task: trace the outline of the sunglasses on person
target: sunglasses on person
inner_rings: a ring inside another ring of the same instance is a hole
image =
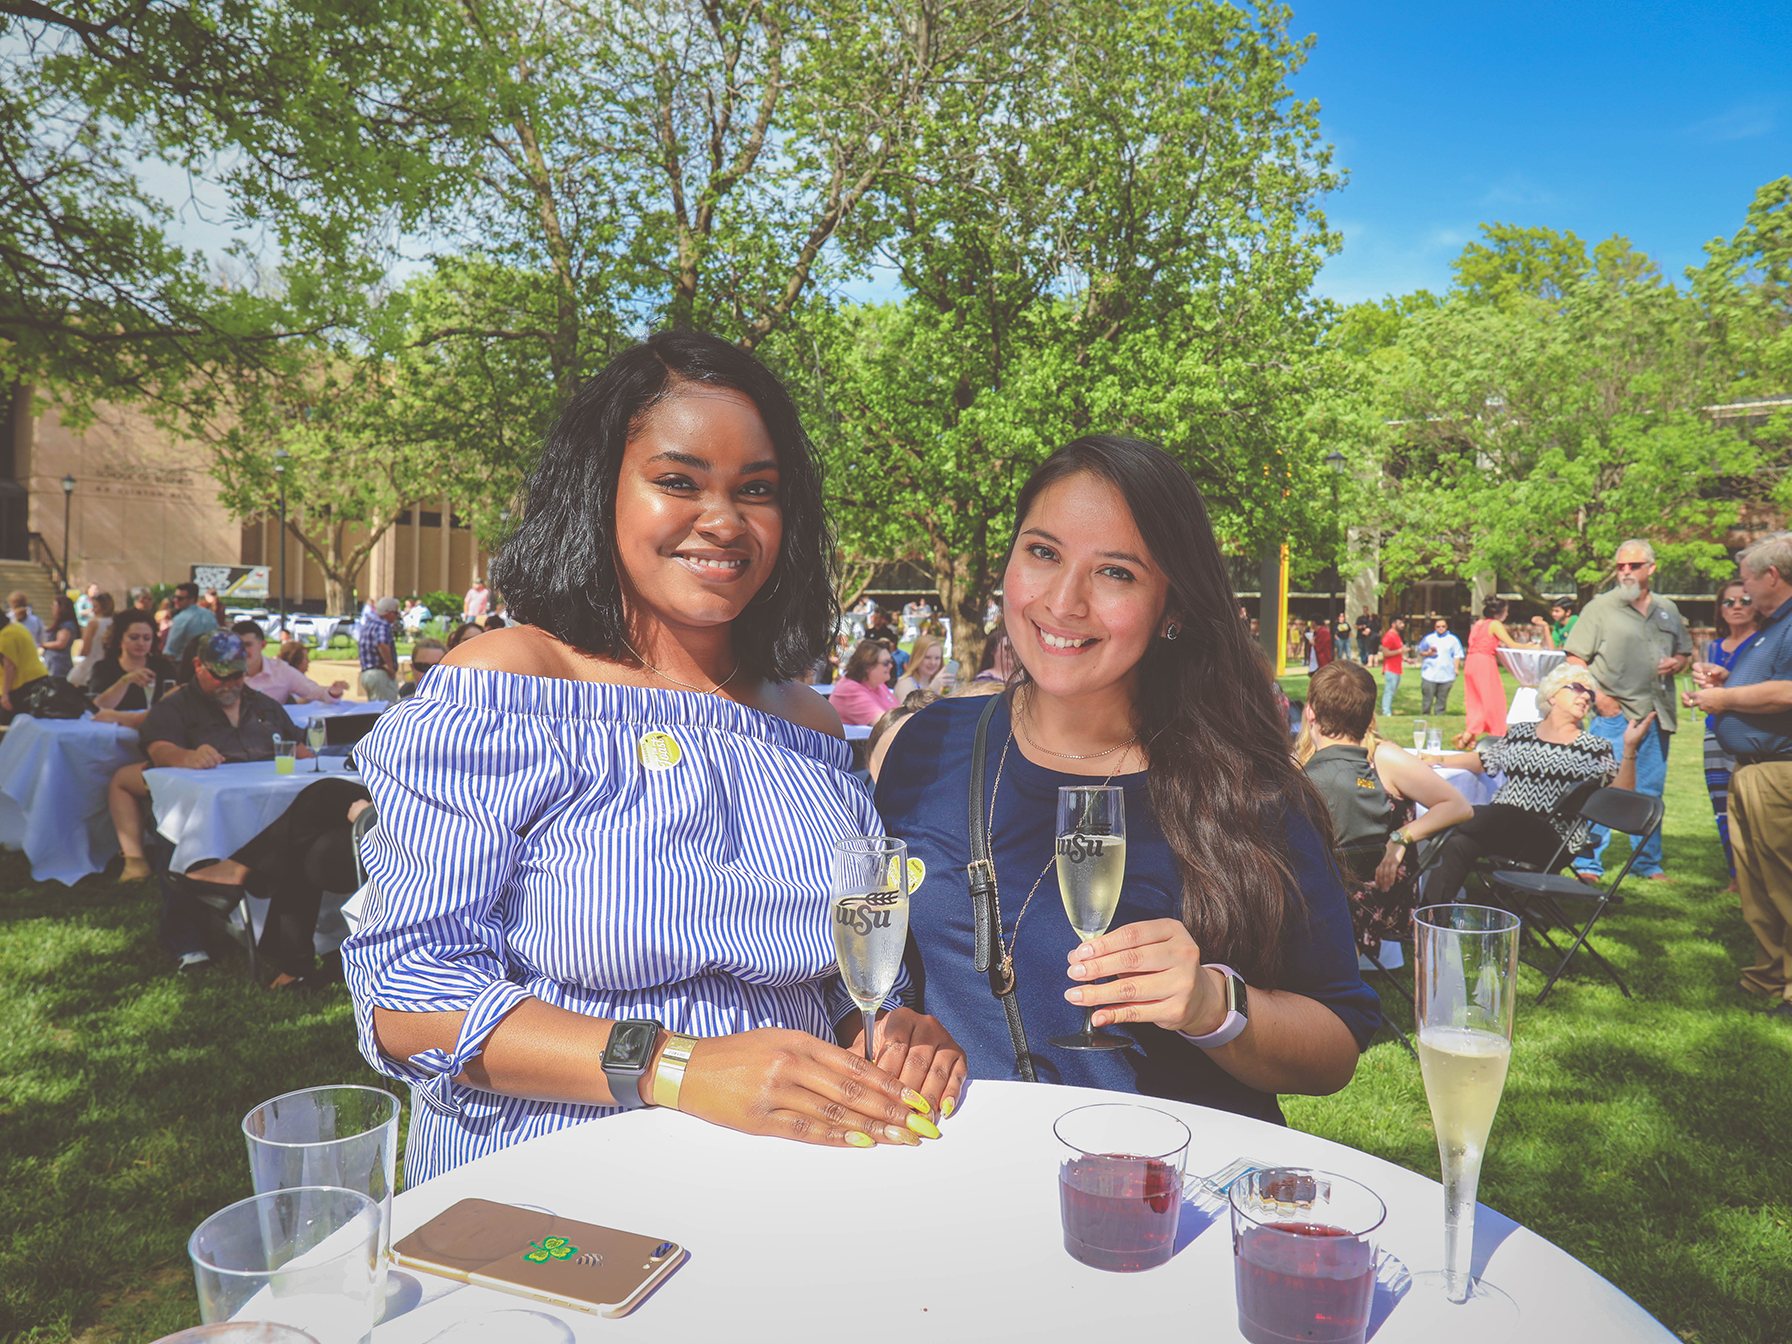
[[[1739,598],[1728,598],[1722,599],[1721,604],[1724,607],[1748,607],[1752,606],[1752,599],[1746,596]]]
[[[1569,683],[1563,688],[1573,693],[1593,698],[1595,695],[1593,688],[1581,683]]]
[[[1651,566],[1654,562],[1615,562],[1614,567],[1616,571],[1623,572],[1638,570]]]

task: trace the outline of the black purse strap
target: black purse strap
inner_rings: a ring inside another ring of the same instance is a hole
[[[975,923],[974,968],[987,975],[992,994],[1002,1004],[1013,1047],[1019,1078],[1029,1082],[1037,1081],[1014,986],[1012,964],[1005,964],[1001,955],[1000,920],[986,806],[985,780],[989,725],[1003,696],[991,696],[980,716],[975,731],[970,778],[968,811],[970,855],[967,873]]]

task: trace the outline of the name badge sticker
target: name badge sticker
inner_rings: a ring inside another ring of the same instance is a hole
[[[653,731],[643,735],[638,742],[638,754],[644,768],[655,771],[672,769],[681,763],[683,755],[681,744],[669,732]]]

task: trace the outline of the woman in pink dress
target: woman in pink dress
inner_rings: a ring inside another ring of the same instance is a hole
[[[894,672],[894,656],[883,643],[865,639],[855,648],[840,680],[836,683],[830,699],[843,724],[871,725],[897,704],[890,685]]]
[[[1491,596],[1483,604],[1483,617],[1472,626],[1469,637],[1464,672],[1467,718],[1466,730],[1455,742],[1460,750],[1468,750],[1483,735],[1505,736],[1507,730],[1505,694],[1495,650],[1499,647],[1517,645],[1504,624],[1508,609],[1507,601]]]

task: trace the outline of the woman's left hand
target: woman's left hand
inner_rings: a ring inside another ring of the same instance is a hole
[[[1622,738],[1622,744],[1627,754],[1635,749],[1652,726],[1657,716],[1655,710],[1639,720],[1627,722]]]
[[[940,1120],[949,1117],[957,1108],[959,1095],[968,1071],[968,1061],[963,1049],[936,1018],[902,1007],[878,1017],[874,1042],[876,1066],[924,1096]],[[863,1051],[863,1031],[862,1024],[840,1045],[860,1055]]]
[[[1389,891],[1398,877],[1399,867],[1407,848],[1397,840],[1390,839],[1382,859],[1378,864],[1374,877],[1375,884],[1380,891]]]
[[[1225,1015],[1224,996],[1214,977],[1203,975],[1202,953],[1183,923],[1172,918],[1128,924],[1082,944],[1069,954],[1069,977],[1084,983],[1065,992],[1067,1001],[1085,1007],[1095,1006],[1094,1023],[1097,1027],[1129,1022],[1151,1023],[1167,1030],[1198,1034],[1215,1029]],[[1087,983],[1110,976],[1118,977],[1108,984]]]

